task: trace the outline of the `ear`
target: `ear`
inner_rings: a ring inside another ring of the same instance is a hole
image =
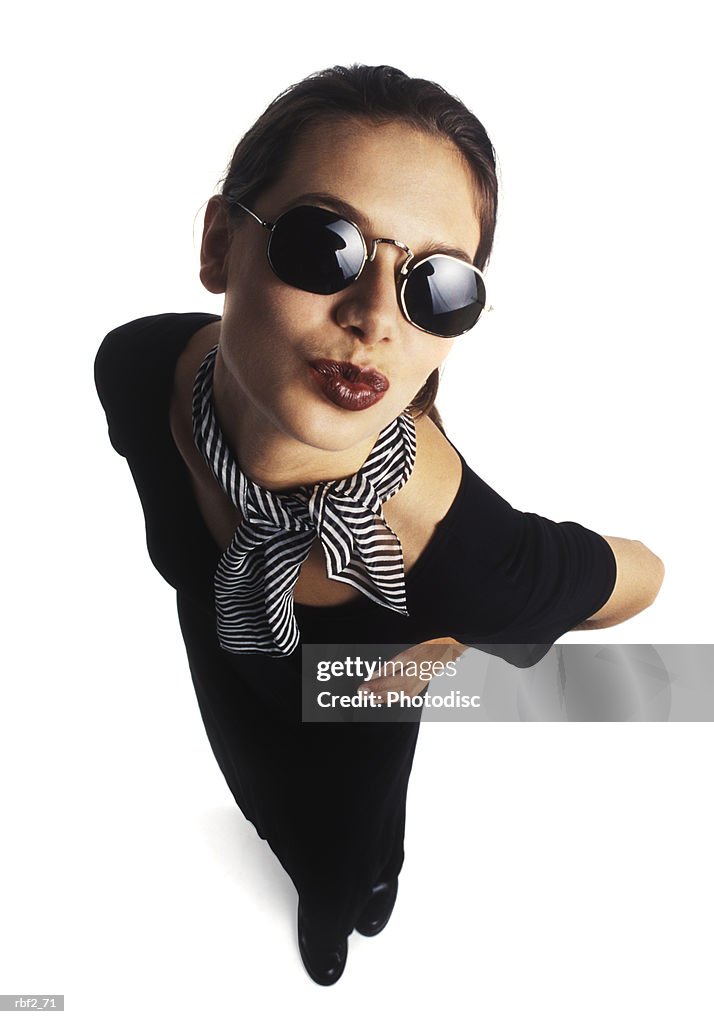
[[[209,200],[206,210],[200,256],[200,280],[208,291],[215,294],[223,294],[226,290],[229,251],[231,247],[232,235],[227,212],[221,196],[215,195]]]

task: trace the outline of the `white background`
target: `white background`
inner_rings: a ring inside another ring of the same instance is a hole
[[[463,99],[483,121],[498,153],[502,186],[500,219],[487,281],[496,311],[453,349],[437,402],[450,437],[476,471],[516,507],[647,543],[667,564],[666,582],[654,607],[611,631],[569,634],[567,642],[710,643],[710,452],[712,167],[710,50],[703,3],[502,3],[242,5],[146,2],[115,7],[35,3],[10,16],[3,49],[5,219],[4,595],[2,935],[0,993],[65,993],[68,1019],[84,1022],[273,1019],[287,1013],[322,1021],[477,1019],[489,1022],[711,1021],[710,725],[433,725],[423,728],[409,795],[406,860],[397,907],[387,931],[373,940],[352,936],[346,974],[334,989],[319,989],[304,974],[294,942],[296,896],[288,879],[233,805],[204,735],[183,651],[172,592],[147,560],[140,505],[125,463],[111,450],[92,378],[93,355],[108,330],[135,317],[169,311],[222,310],[197,280],[202,213],[239,138],[277,92],[311,72],[336,63],[391,63],[415,76],[432,78]]]

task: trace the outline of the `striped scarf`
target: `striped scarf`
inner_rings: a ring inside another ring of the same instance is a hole
[[[192,406],[194,439],[218,482],[243,517],[228,549],[222,554],[214,579],[219,646],[230,653],[261,653],[279,657],[291,655],[301,638],[294,614],[293,589],[317,534],[325,553],[328,578],[351,585],[378,604],[406,616],[406,587],[401,542],[381,516],[381,504],[398,492],[411,475],[416,455],[416,432],[413,418],[407,410],[383,429],[363,466],[352,477],[297,487],[288,493],[272,493],[244,475],[224,438],[214,411],[212,395],[217,344],[204,358],[194,381]]]

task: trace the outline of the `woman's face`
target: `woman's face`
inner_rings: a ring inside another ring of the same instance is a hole
[[[359,280],[335,295],[312,294],[287,285],[276,277],[265,258],[269,232],[247,215],[236,230],[226,256],[224,288],[226,296],[221,331],[221,357],[234,384],[237,400],[247,400],[253,407],[250,421],[324,451],[339,452],[364,443],[405,410],[434,370],[443,362],[455,342],[430,335],[409,324],[399,308],[395,274],[407,255],[395,245],[379,244],[374,262],[367,262]],[[308,128],[296,146],[282,178],[251,205],[257,216],[272,223],[281,213],[303,202],[341,212],[339,200],[358,211],[354,218],[371,249],[371,238],[400,239],[418,256],[435,242],[462,251],[469,262],[474,258],[480,236],[473,181],[459,151],[450,143],[397,123],[376,127],[365,122],[346,121]],[[309,364],[319,359],[354,363],[357,367],[375,369],[388,380],[388,387],[374,404],[357,410],[344,408],[327,397]],[[316,192],[324,197],[319,200],[302,198]]]

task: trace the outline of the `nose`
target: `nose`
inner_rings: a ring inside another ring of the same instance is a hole
[[[343,292],[338,294],[338,303],[335,310],[335,317],[338,324],[352,333],[365,343],[376,343],[383,340],[393,340],[404,320],[399,306],[397,294],[397,269],[403,261],[403,250],[411,255],[410,249],[401,243],[390,239],[374,239],[369,247],[367,261],[358,280]],[[389,243],[397,249],[382,246],[378,249],[379,243]]]

